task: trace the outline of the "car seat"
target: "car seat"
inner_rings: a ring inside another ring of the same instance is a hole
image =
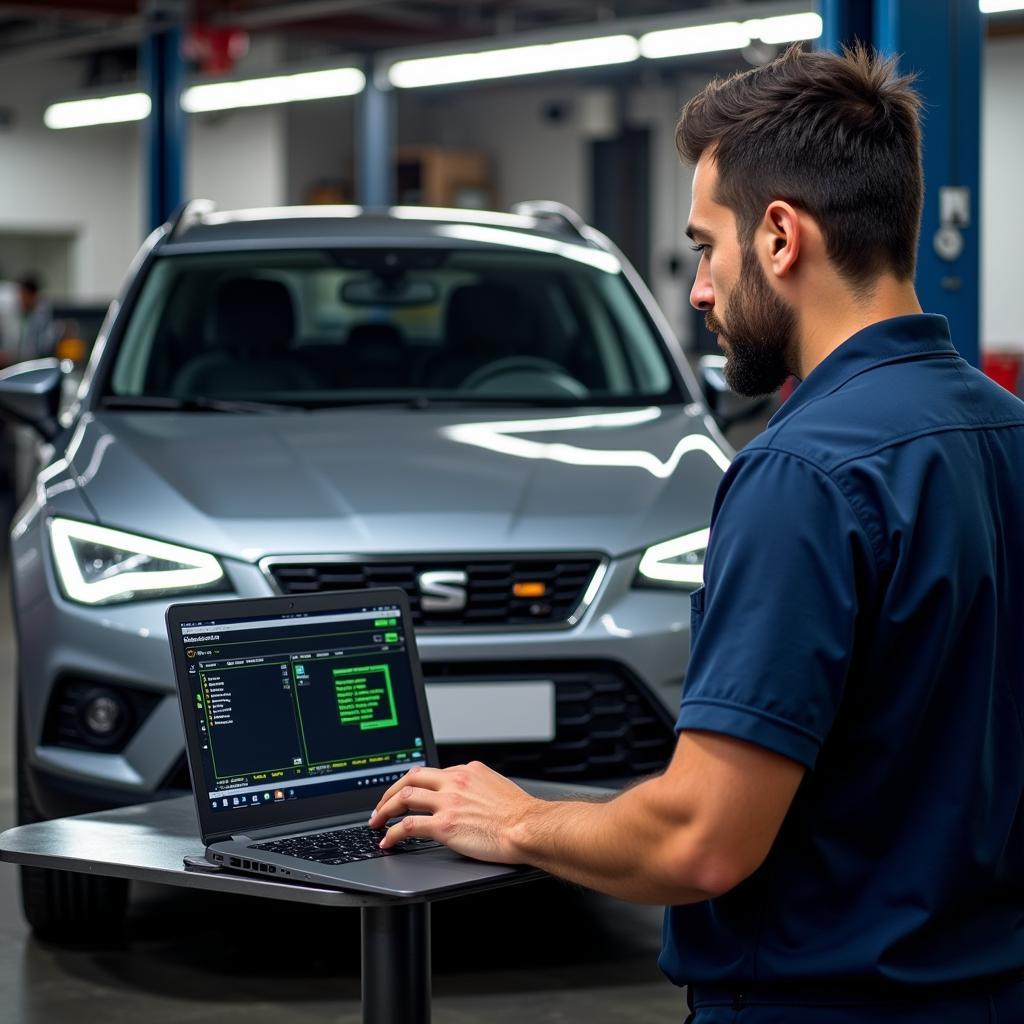
[[[214,312],[216,348],[191,359],[176,375],[172,385],[172,394],[177,397],[249,395],[312,388],[317,385],[312,373],[288,353],[295,331],[295,314],[290,292],[282,282],[264,278],[234,278],[221,285],[216,295]]]
[[[489,363],[511,356],[531,352],[534,326],[533,318],[521,295],[514,289],[502,284],[483,283],[461,286],[451,293],[446,314],[444,347],[432,356],[425,369],[425,383],[431,388],[456,388],[472,373]]]

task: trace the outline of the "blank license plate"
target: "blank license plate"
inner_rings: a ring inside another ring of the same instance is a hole
[[[457,743],[472,742],[489,743],[549,741],[555,737],[555,684],[549,681],[511,682],[499,683],[431,683],[425,687],[435,738],[438,743]]]

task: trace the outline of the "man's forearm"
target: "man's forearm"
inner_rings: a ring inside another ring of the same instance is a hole
[[[700,887],[701,868],[691,822],[665,817],[658,790],[659,779],[649,780],[607,802],[565,802],[535,801],[511,831],[511,841],[524,861],[556,876],[622,899],[644,903],[677,905],[705,900],[713,894]]]

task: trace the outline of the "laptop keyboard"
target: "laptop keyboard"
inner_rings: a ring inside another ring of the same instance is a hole
[[[400,852],[411,852],[441,846],[438,842],[429,839],[414,837],[403,840],[387,850],[380,849],[378,845],[386,833],[386,829],[373,829],[367,826],[354,826],[346,828],[285,838],[251,845],[250,849],[271,852],[329,865],[335,865],[390,855]]]

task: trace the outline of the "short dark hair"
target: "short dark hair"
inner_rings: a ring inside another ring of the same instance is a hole
[[[923,198],[920,117],[921,99],[912,87],[913,77],[898,75],[896,58],[885,58],[859,45],[836,53],[803,51],[797,44],[769,64],[710,83],[684,107],[676,131],[676,147],[684,160],[695,165],[703,153],[711,150],[718,173],[716,200],[735,212],[741,241],[748,246],[769,202],[783,199],[808,212],[822,227],[829,258],[856,288],[868,287],[881,273],[890,272],[901,280],[913,279]]]
[[[38,294],[41,290],[42,285],[40,276],[34,272],[29,272],[20,276],[17,283],[21,288],[34,294]]]

